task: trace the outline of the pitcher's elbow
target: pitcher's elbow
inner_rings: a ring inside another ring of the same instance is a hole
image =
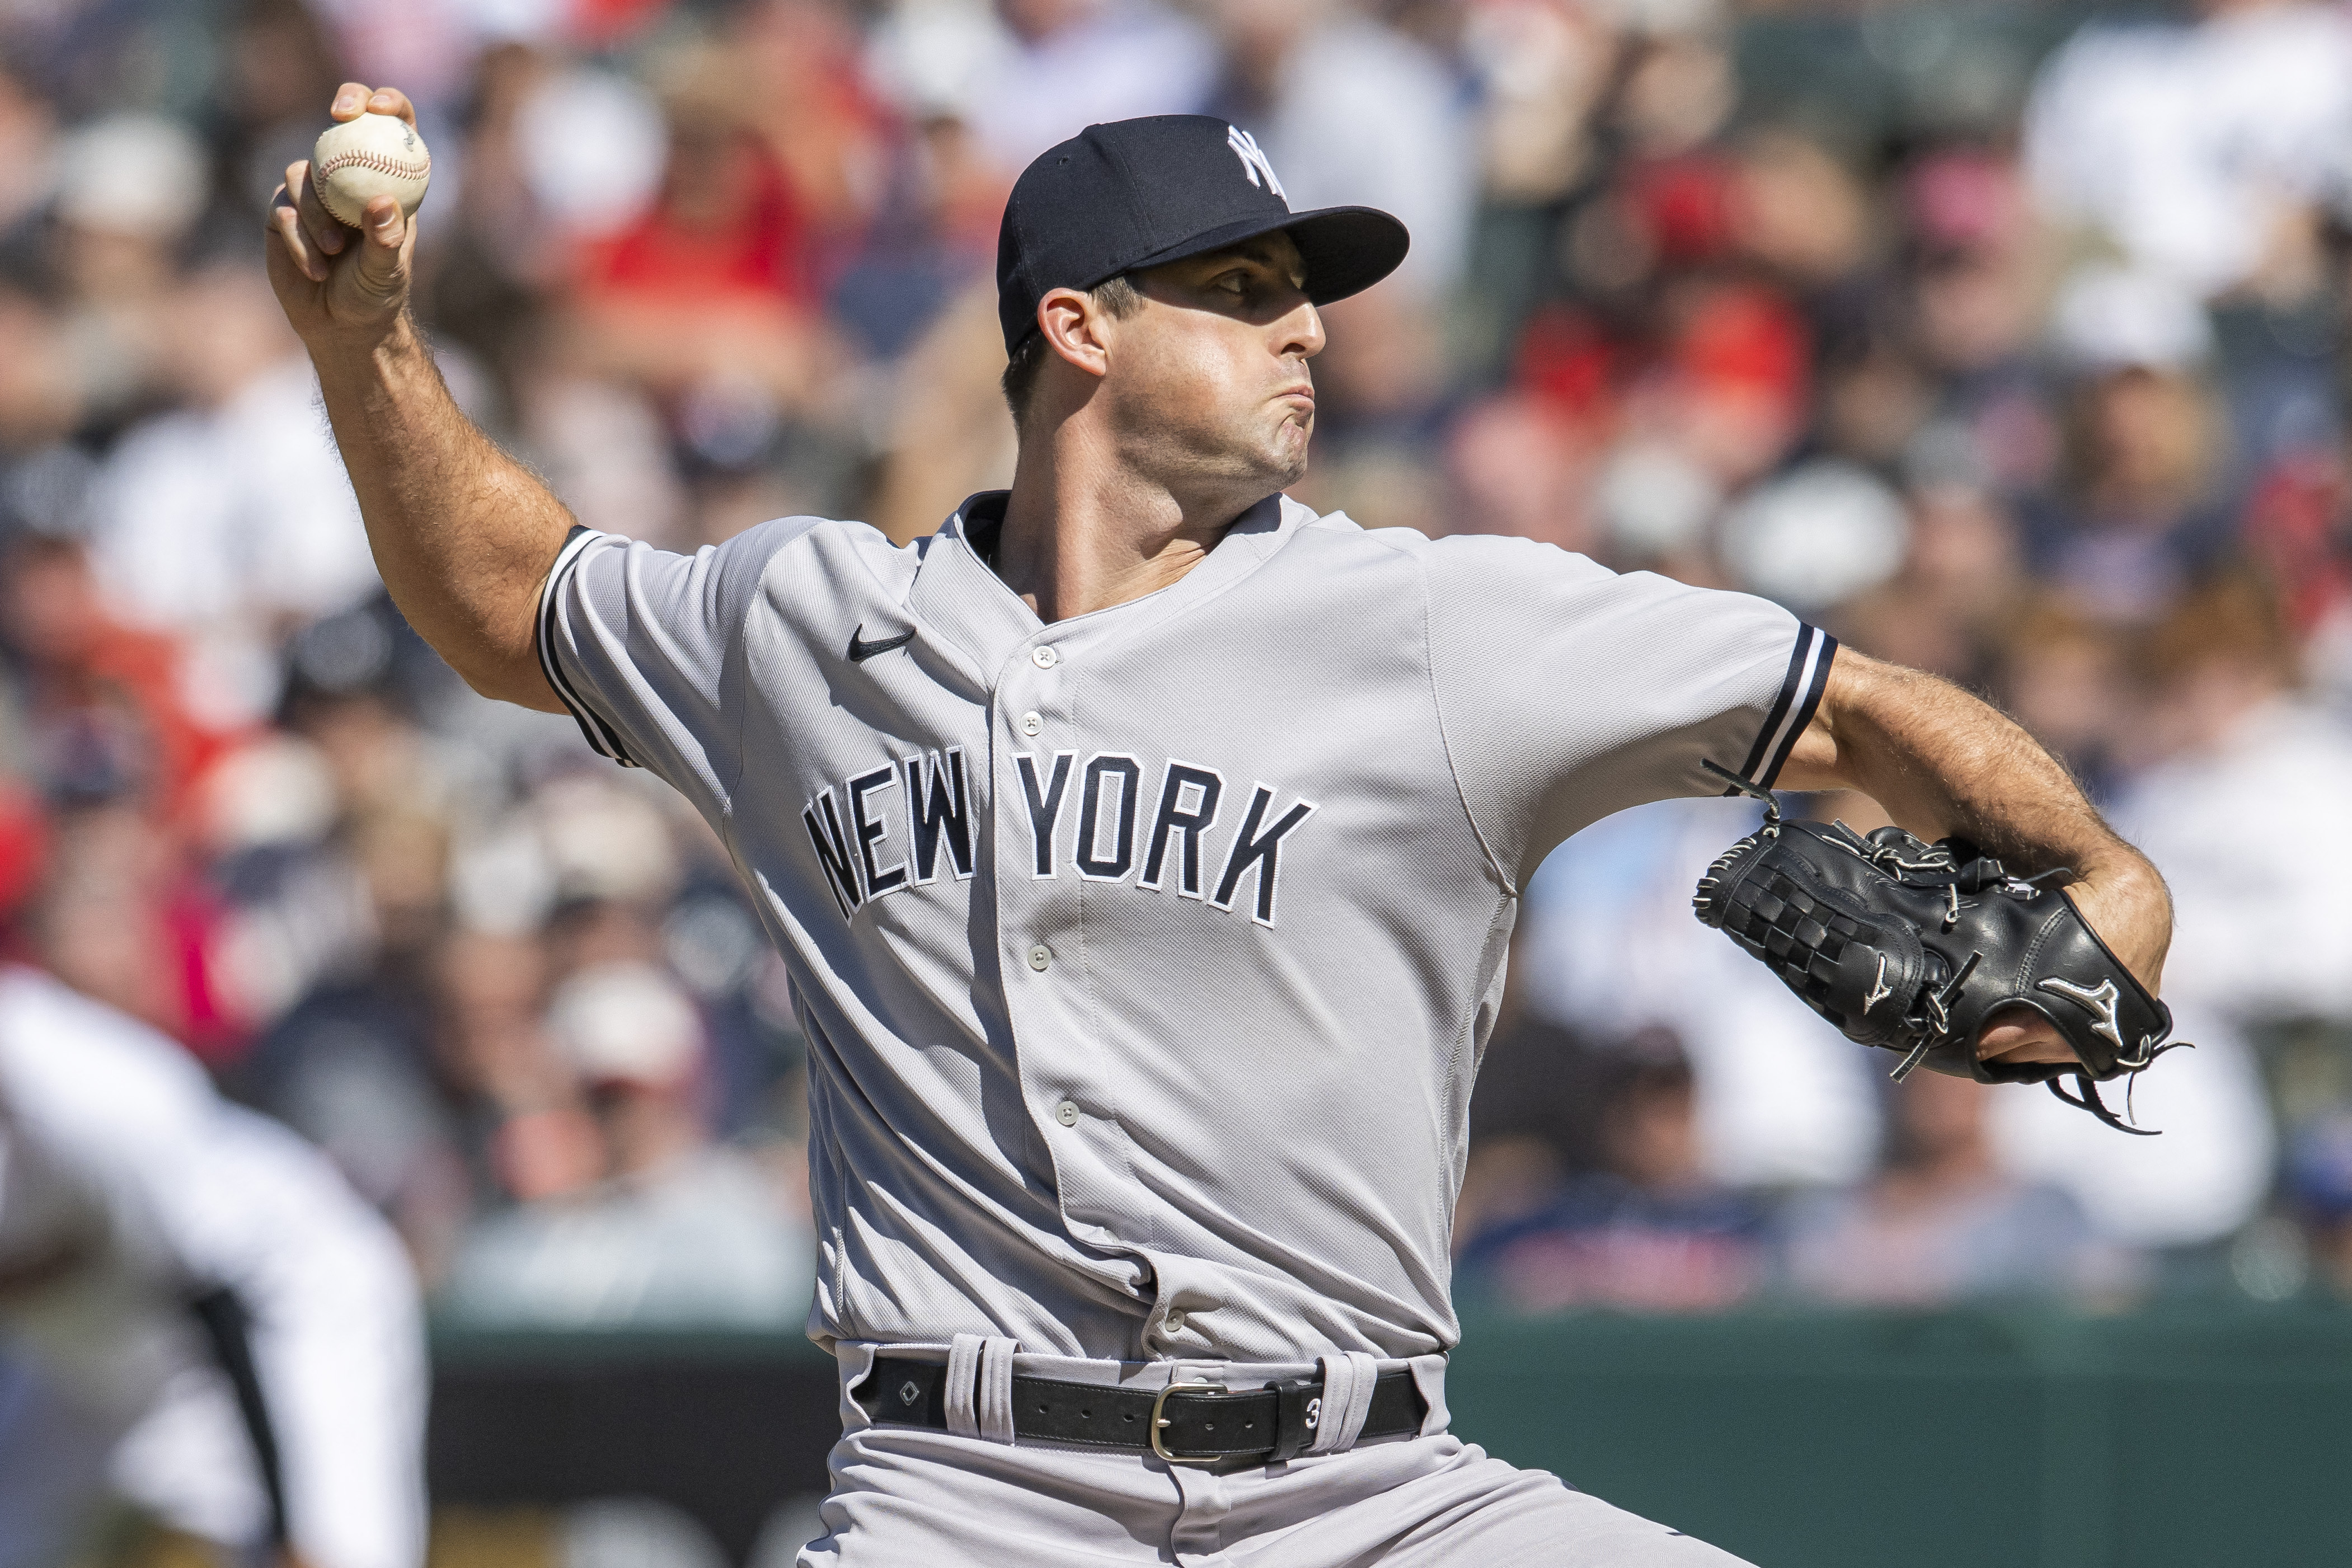
[[[470,690],[486,699],[547,712],[562,713],[567,711],[535,658],[527,660],[467,659],[448,658],[447,662]]]

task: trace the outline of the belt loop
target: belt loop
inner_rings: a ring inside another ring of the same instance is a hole
[[[1012,1384],[1017,1342],[1010,1338],[990,1337],[981,1342],[975,1394],[978,1435],[986,1440],[1010,1445],[1015,1440]]]
[[[1307,1452],[1321,1453],[1342,1451],[1353,1447],[1365,1424],[1378,1372],[1377,1359],[1366,1352],[1351,1352],[1318,1358],[1323,1375],[1323,1403],[1314,1441]]]
[[[1409,1364],[1417,1390],[1424,1400],[1425,1415],[1418,1435],[1428,1436],[1446,1431],[1450,1425],[1450,1414],[1446,1399],[1445,1384],[1448,1358],[1442,1352],[1412,1358]]]
[[[975,1384],[984,1341],[981,1336],[959,1333],[953,1337],[947,1365],[943,1393],[945,1420],[950,1432],[959,1436],[975,1437],[980,1435],[974,1403]]]

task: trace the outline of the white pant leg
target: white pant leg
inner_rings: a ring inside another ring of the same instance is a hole
[[[846,1432],[828,1458],[833,1487],[820,1512],[828,1533],[807,1545],[797,1561],[800,1568],[1100,1568],[1165,1563],[1166,1544],[1183,1508],[1182,1495],[1164,1468],[1134,1456],[1001,1444],[919,1428],[863,1426]]]
[[[1349,1452],[1223,1475],[1170,1468],[1139,1456],[998,1444],[923,1429],[866,1426],[846,1433],[831,1456],[834,1487],[822,1510],[828,1533],[803,1550],[799,1568],[1086,1568],[1176,1563],[1183,1568],[1743,1568],[1732,1555],[1567,1488],[1548,1473],[1516,1468],[1447,1435],[1370,1443]]]
[[[1202,1479],[1223,1496],[1220,1553],[1202,1561],[1224,1568],[1743,1568],[1740,1559],[1567,1487],[1548,1472],[1515,1468],[1446,1433],[1411,1440],[1370,1443],[1348,1453],[1293,1463],[1279,1473],[1260,1469]]]

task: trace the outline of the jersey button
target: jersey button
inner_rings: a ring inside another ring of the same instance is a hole
[[[1075,1126],[1079,1119],[1079,1109],[1074,1102],[1065,1100],[1056,1105],[1054,1114],[1058,1123],[1066,1128]]]
[[[1043,722],[1041,715],[1033,710],[1023,714],[1019,721],[1020,729],[1024,735],[1032,737],[1037,736],[1042,731]]]
[[[1041,973],[1048,969],[1052,961],[1052,955],[1049,948],[1042,944],[1033,946],[1029,951],[1027,956],[1030,967],[1034,970]]]
[[[1049,669],[1055,667],[1058,661],[1058,654],[1052,646],[1041,646],[1034,648],[1031,656],[1033,663],[1041,669]]]
[[[1165,1332],[1175,1333],[1182,1331],[1186,1323],[1186,1313],[1181,1310],[1171,1310],[1165,1316],[1163,1321]]]

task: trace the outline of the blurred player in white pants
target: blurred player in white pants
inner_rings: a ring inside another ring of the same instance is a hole
[[[0,1568],[51,1568],[89,1560],[91,1532],[122,1507],[223,1549],[224,1561],[321,1568],[416,1568],[424,1553],[422,1437],[427,1384],[415,1281],[394,1235],[316,1152],[275,1123],[219,1100],[198,1066],[166,1037],[34,970],[0,963]]]

